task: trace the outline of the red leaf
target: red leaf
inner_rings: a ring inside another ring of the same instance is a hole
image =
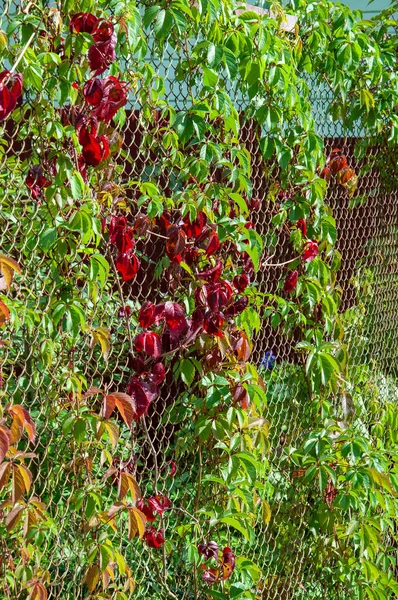
[[[207,218],[205,214],[201,210],[197,215],[196,219],[191,222],[188,215],[184,217],[183,222],[184,220],[183,228],[186,234],[189,239],[198,238],[202,233],[207,223]]]
[[[92,34],[96,28],[99,22],[99,20],[94,14],[80,12],[72,16],[70,23],[70,33],[77,33],[82,32]]]
[[[154,358],[158,358],[162,353],[161,342],[159,336],[154,332],[148,331],[144,331],[137,335],[134,342],[135,347],[136,351],[140,353],[144,352],[150,356]]]
[[[0,463],[2,462],[11,444],[11,433],[8,428],[4,427],[5,426],[0,426]]]
[[[307,241],[305,245],[304,250],[302,255],[302,259],[307,262],[310,262],[317,256],[319,251],[318,247],[318,243],[314,241]]]
[[[157,495],[148,499],[148,505],[152,508],[154,512],[156,512],[161,515],[167,510],[172,509],[172,503],[169,498],[163,495]]]
[[[211,310],[219,310],[221,307],[226,305],[231,298],[233,293],[231,286],[225,282],[219,282],[221,283],[209,284],[204,286],[204,291],[206,296],[207,304]]]
[[[222,272],[223,268],[223,264],[221,260],[219,260],[213,268],[197,273],[197,278],[205,281],[209,283],[215,283],[219,278]]]
[[[112,39],[114,32],[114,28],[111,22],[104,20],[102,20],[98,22],[97,21],[97,25],[95,29],[92,33],[95,42],[108,42]]]
[[[165,542],[164,533],[163,529],[158,531],[152,526],[146,530],[144,534],[144,538],[148,546],[152,548],[160,548]]]
[[[290,272],[286,278],[284,284],[284,290],[286,293],[290,293],[296,287],[298,279],[298,274],[297,270],[293,270],[295,271]]]
[[[355,173],[353,169],[348,167],[345,167],[338,172],[337,177],[337,181],[342,185],[347,184],[354,176],[355,178]]]
[[[151,398],[149,393],[147,394],[141,382],[137,377],[133,377],[129,383],[127,387],[126,391],[132,398],[134,402],[135,406],[135,412],[134,419],[136,420],[147,413],[151,402]]]
[[[184,309],[177,303],[167,301],[164,306],[164,313],[166,324],[170,334],[174,337],[177,338],[181,337],[186,331],[188,327],[187,322],[185,316]]]
[[[107,77],[103,86],[103,96],[93,112],[93,115],[102,121],[109,122],[121,107],[125,105],[127,101],[127,93],[126,84],[120,81],[114,76]]]
[[[244,311],[248,305],[249,300],[247,296],[244,296],[235,302],[227,308],[224,311],[225,316],[228,317],[236,316]]]
[[[88,60],[90,68],[94,73],[94,75],[99,75],[105,71],[112,63],[116,57],[115,51],[116,43],[116,37],[114,33],[110,40],[111,41],[100,42],[93,44],[90,48],[88,54]]]
[[[121,274],[124,281],[128,281],[134,278],[137,274],[140,267],[140,262],[135,254],[125,253],[127,254],[121,254],[117,257],[116,262],[116,267]]]
[[[88,165],[93,166],[97,166],[104,160],[109,156],[109,141],[107,137],[103,135],[98,136],[91,134],[87,134],[87,143],[83,146],[82,150],[82,154],[83,158]],[[80,142],[80,136],[79,139]]]
[[[151,522],[155,521],[156,517],[153,507],[149,505],[149,504],[147,499],[140,499],[137,504],[137,508],[144,514],[147,520],[147,521]]]
[[[8,71],[6,70],[0,73],[0,121],[4,120],[15,108],[22,95],[22,74],[17,74],[13,75]]]
[[[94,107],[98,107],[103,97],[104,93],[104,81],[96,78],[94,78],[87,81],[84,86],[83,90],[83,94],[85,99],[87,103]]]
[[[247,391],[242,385],[238,384],[235,389],[233,393],[233,397],[234,403],[239,403],[242,408],[246,409],[250,407],[250,399]]]
[[[206,332],[211,335],[215,335],[219,337],[223,337],[222,327],[225,321],[223,314],[216,312],[209,311],[205,313],[203,324],[203,327]]]
[[[209,240],[206,251],[206,255],[209,256],[213,255],[214,253],[218,251],[220,247],[220,243],[218,235],[216,232],[212,231],[210,235]]]
[[[301,230],[303,236],[306,237],[307,229],[306,221],[303,219],[299,219],[296,224],[297,228],[300,230]]]
[[[168,257],[172,262],[180,263],[182,259],[182,254],[185,248],[186,238],[185,232],[181,229],[174,229],[168,236],[165,249]]]
[[[154,324],[156,319],[155,311],[155,307],[152,302],[147,301],[142,304],[139,314],[139,325],[143,328],[147,328]]]
[[[320,178],[324,179],[328,183],[331,177],[331,171],[329,167],[324,167],[320,174]]]
[[[221,566],[223,570],[223,575],[222,579],[224,580],[228,579],[231,575],[235,567],[235,556],[230,547],[225,547],[223,550],[222,558],[220,562]]]
[[[244,291],[249,284],[250,280],[249,281],[249,276],[246,274],[242,274],[240,275],[236,275],[233,279],[233,284],[236,290],[240,293]]]
[[[213,541],[208,542],[210,543],[204,544],[199,544],[198,546],[198,550],[200,554],[204,555],[207,560],[211,558],[218,560],[219,551],[218,544]]]
[[[337,173],[348,166],[346,156],[342,154],[342,152],[338,149],[333,149],[327,161],[327,165],[330,169],[333,174]]]
[[[158,385],[162,383],[165,377],[165,369],[164,364],[160,362],[155,364],[152,370],[152,372],[150,376],[151,381],[156,385]]]

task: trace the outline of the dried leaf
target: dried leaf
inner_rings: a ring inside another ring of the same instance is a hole
[[[11,471],[11,464],[8,462],[6,462],[0,465],[0,489],[6,486],[9,480],[10,475]]]
[[[0,426],[0,463],[2,462],[12,442],[12,435],[9,429],[3,426]]]
[[[17,526],[19,522],[22,518],[25,507],[21,505],[16,505],[7,515],[5,522],[8,533],[9,532]]]
[[[90,593],[94,591],[99,581],[100,575],[100,570],[98,565],[92,565],[87,572],[85,576],[84,581]]]
[[[20,405],[13,405],[9,410],[10,415],[17,418],[21,421],[23,426],[27,433],[28,437],[31,442],[35,442],[36,432],[36,428],[33,420],[29,413],[25,408]]]
[[[121,501],[126,494],[130,491],[133,502],[140,498],[141,494],[140,489],[134,477],[129,473],[125,473],[121,472],[119,477],[118,490],[118,496]]]
[[[44,585],[40,582],[35,582],[32,587],[31,590],[28,600],[47,600],[48,596],[47,591]]]
[[[128,508],[128,520],[129,518],[128,527],[128,534],[129,540],[135,537],[142,538],[145,532],[146,518],[144,514],[138,509],[134,507]]]

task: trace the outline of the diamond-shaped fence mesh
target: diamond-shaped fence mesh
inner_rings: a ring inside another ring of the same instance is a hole
[[[1,599],[26,598],[33,582],[43,582],[49,598],[69,600],[90,597],[86,570],[100,564],[105,598],[116,598],[120,578],[127,581],[126,598],[208,598],[185,538],[198,519],[197,542],[213,539],[213,523],[198,512],[197,483],[202,479],[202,497],[223,505],[229,490],[212,483],[212,467],[193,437],[193,407],[179,400],[187,386],[173,375],[174,361],[168,363],[166,377],[145,418],[135,421],[131,431],[118,416],[115,421],[121,437],[110,426],[98,435],[97,423],[90,415],[102,407],[94,390],[88,403],[81,400],[90,389],[125,392],[132,377],[134,352],[129,323],[135,331],[137,310],[146,301],[161,303],[174,285],[158,264],[165,242],[161,233],[151,231],[137,242],[136,254],[142,265],[134,280],[123,283],[117,275],[112,248],[101,243],[101,219],[117,203],[136,219],[140,203],[134,182],[155,181],[166,197],[178,191],[175,173],[166,166],[171,147],[165,143],[164,131],[169,105],[177,113],[188,105],[195,90],[180,78],[177,52],[167,45],[159,57],[149,36],[146,60],[148,72],[137,74],[135,56],[126,61],[123,78],[132,88],[124,119],[117,119],[111,143],[119,146],[89,214],[76,221],[72,199],[56,193],[49,203],[42,193],[34,197],[25,182],[33,158],[50,172],[55,158],[62,162],[66,147],[56,125],[59,107],[48,108],[48,97],[38,87],[24,96],[30,112],[17,125],[11,118],[2,123],[0,178],[0,249],[2,257],[10,257],[20,264],[21,276],[2,259],[1,297],[11,313],[2,317],[0,349],[1,406],[20,405],[29,411],[37,430],[35,441],[28,445],[26,435],[16,444],[16,453],[10,460],[10,472],[0,471],[0,573]],[[378,168],[379,146],[358,160],[354,151],[364,135],[360,130],[343,137],[341,128],[325,117],[332,93],[309,80],[315,122],[324,140],[326,156],[336,146],[343,152],[359,175],[358,189],[353,200],[340,188],[331,186],[326,200],[337,223],[337,248],[342,257],[336,283],[341,289],[341,311],[347,315],[346,341],[354,364],[363,365],[347,394],[349,406],[352,401],[365,431],[378,421],[376,395],[380,403],[397,401],[398,335],[398,193],[395,180],[382,178]],[[302,356],[295,349],[298,340],[288,337],[262,313],[261,326],[255,340],[251,359],[258,364],[265,355],[271,362],[266,374],[268,441],[263,454],[268,476],[258,486],[260,504],[251,521],[252,539],[242,537],[234,554],[262,573],[249,597],[267,599],[351,597],[343,583],[332,595],[327,583],[329,571],[334,569],[337,551],[329,532],[316,543],[312,531],[314,494],[299,474],[290,472],[283,458],[286,447],[299,447],[313,423],[305,380],[297,375],[303,368]],[[250,217],[257,232],[266,242],[268,261],[255,277],[260,290],[272,295],[286,272],[284,267],[270,267],[292,258],[288,234],[283,227],[276,234],[270,222],[277,209],[258,139],[256,126],[242,117],[248,100],[232,88],[228,92],[243,121],[239,137],[251,156],[252,197],[258,199]],[[167,543],[157,551],[147,547],[135,537],[129,541],[127,517],[117,518],[108,551],[98,515],[117,501],[117,476],[103,477],[112,463],[135,477],[144,495],[159,494],[169,497],[175,507],[160,517]],[[34,12],[34,2],[2,3],[2,30],[8,32],[10,43],[20,43],[21,30],[11,26],[17,14]],[[151,69],[160,76],[152,81],[152,92],[160,95],[164,108],[146,114],[137,92]],[[110,331],[109,356],[105,359],[98,327]],[[46,154],[48,140],[59,140],[59,156]],[[118,189],[130,181],[130,195],[118,197]],[[171,529],[179,534],[171,542],[166,539]],[[26,44],[31,33],[28,25],[22,36]],[[242,491],[240,508],[250,502]],[[11,271],[15,276],[8,290],[7,279]],[[56,19],[56,10],[49,5],[50,18]],[[263,489],[269,501],[260,506]]]

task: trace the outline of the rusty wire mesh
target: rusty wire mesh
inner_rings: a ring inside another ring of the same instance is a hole
[[[41,569],[49,571],[49,599],[79,599],[87,595],[83,582],[90,532],[83,530],[80,516],[81,462],[89,461],[94,481],[101,481],[106,461],[99,455],[93,458],[85,454],[85,443],[71,443],[71,426],[66,418],[73,410],[75,389],[92,387],[125,390],[131,373],[125,324],[119,315],[121,303],[112,272],[100,304],[81,273],[94,267],[96,256],[83,256],[79,243],[62,246],[62,240],[57,241],[65,256],[62,262],[47,238],[58,216],[53,210],[51,223],[42,203],[32,199],[24,185],[32,149],[37,151],[46,135],[46,123],[41,124],[39,114],[36,131],[27,131],[23,122],[17,129],[7,122],[1,168],[0,251],[20,261],[24,276],[13,289],[13,321],[3,329],[1,348],[1,393],[6,402],[19,403],[28,408],[39,429],[30,465],[33,476],[31,493],[46,505],[47,517],[36,534],[41,543]],[[368,169],[375,157],[369,152],[366,158],[367,173],[359,176],[359,191],[368,201],[350,208],[348,197],[333,187],[327,199],[337,223],[337,246],[343,257],[337,280],[342,290],[341,311],[357,311],[361,318],[353,316],[349,342],[355,362],[377,368],[383,375],[386,395],[397,394],[388,376],[397,377],[398,329],[398,189],[386,189],[377,169]],[[278,357],[268,390],[269,451],[269,500],[273,519],[266,526],[259,515],[255,528],[257,542],[235,550],[260,565],[265,575],[261,599],[306,598],[310,587],[314,598],[324,598],[323,577],[327,577],[329,565],[324,563],[316,571],[313,567],[314,556],[308,556],[310,534],[307,519],[310,508],[303,485],[292,483],[279,460],[286,445],[298,446],[305,432],[312,427],[302,399],[306,395],[293,376],[300,367],[293,344],[264,319],[252,353],[257,362],[270,350]],[[189,415],[181,421],[172,408],[183,387],[175,382],[170,369],[159,399],[151,408],[147,422],[156,457],[142,429],[135,427],[132,440],[126,428],[117,449],[122,461],[133,460],[139,484],[151,490],[151,478],[157,462],[161,490],[173,500],[175,492],[169,464],[173,459],[186,470],[186,488],[179,491],[179,503],[190,513],[194,511],[195,493],[191,475],[198,468],[191,448],[179,445],[176,427],[190,430]],[[114,182],[155,178],[164,191],[173,192],[172,176],[158,170],[158,156],[162,151],[162,118],[155,114],[150,127],[148,119],[143,119],[138,102],[132,97],[126,111],[126,121],[119,128],[124,144],[114,171]],[[157,559],[139,544],[127,542],[126,524],[114,533],[113,545],[122,549],[136,582],[135,598],[165,598],[165,591],[159,589],[152,575]],[[152,239],[138,249],[148,263],[132,284],[123,284],[123,293],[130,307],[137,309],[145,300],[160,301],[168,283],[157,276],[154,270],[163,241]],[[262,201],[253,219],[258,232],[267,239],[273,209],[264,175],[264,167],[253,125],[245,123],[240,134],[251,155],[253,195]],[[349,158],[358,173],[361,167],[353,154],[361,132],[341,137],[341,131],[332,122],[325,128],[326,107],[331,100],[330,93],[318,87],[315,79],[310,86],[316,121],[325,140],[326,153],[337,145]],[[177,110],[190,101],[187,87],[176,81],[173,51],[169,47],[160,58],[153,53],[149,39],[147,60],[166,81],[165,100]],[[59,287],[58,270],[67,277],[85,312],[84,328],[79,321],[79,310],[68,314],[80,333],[72,338],[64,332],[53,335],[51,320],[56,323],[60,305],[69,303],[69,286]],[[170,574],[174,593],[182,600],[192,598],[193,581],[182,534],[180,547],[173,548],[174,555],[181,553],[181,560]],[[108,364],[103,360],[99,346],[92,346],[89,327],[107,326],[112,331],[112,348]],[[263,269],[257,278],[265,292],[274,292],[284,270]],[[287,256],[288,236],[283,231],[268,252],[280,260]],[[1,16],[5,30],[22,5],[5,2]],[[171,519],[174,528],[187,522],[183,512],[164,517],[166,530]],[[0,540],[4,565],[14,534]],[[33,112],[45,98],[38,92],[27,98]],[[245,99],[229,91],[238,109],[244,111]],[[26,593],[22,588],[6,597],[23,598]],[[371,281],[365,294],[361,286],[366,275]],[[294,522],[295,538],[284,525]],[[373,418],[363,405],[364,420]],[[95,504],[97,491],[93,483],[91,494]],[[100,484],[113,494],[108,481]],[[87,435],[95,445],[93,431]]]

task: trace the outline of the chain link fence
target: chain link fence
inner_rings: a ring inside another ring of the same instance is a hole
[[[46,210],[44,197],[33,198],[24,181],[29,171],[32,149],[50,166],[52,157],[46,156],[45,141],[57,134],[50,121],[42,121],[40,106],[49,100],[38,90],[26,99],[36,117],[36,130],[6,120],[1,145],[0,252],[21,264],[22,275],[8,293],[4,275],[0,280],[2,298],[12,298],[11,320],[3,324],[0,345],[0,374],[2,403],[20,404],[28,410],[37,426],[37,437],[24,461],[33,478],[23,484],[34,502],[26,505],[21,497],[19,512],[12,516],[27,528],[37,525],[16,560],[12,550],[15,535],[6,501],[0,505],[0,561],[5,599],[26,598],[24,586],[29,579],[30,543],[40,544],[41,566],[49,598],[70,600],[90,597],[85,581],[87,557],[92,552],[91,531],[83,526],[82,513],[89,514],[98,505],[100,495],[115,493],[111,479],[103,479],[110,458],[99,443],[96,452],[96,436],[79,413],[79,389],[96,388],[125,391],[130,381],[132,366],[123,311],[123,301],[135,312],[146,300],[160,303],[170,283],[156,268],[164,243],[161,237],[138,243],[137,254],[146,265],[132,283],[118,284],[112,272],[107,272],[98,249],[84,254],[77,230],[62,200],[56,198],[51,211]],[[347,391],[348,410],[334,397],[337,413],[343,421],[351,405],[356,405],[357,417],[367,430],[378,418],[375,395],[380,403],[398,401],[398,388],[395,383],[398,366],[398,194],[396,179],[381,176],[378,167],[379,145],[357,159],[356,148],[362,143],[363,131],[350,132],[343,137],[340,125],[325,121],[331,93],[310,81],[315,120],[325,143],[326,154],[336,147],[343,151],[358,174],[358,189],[352,201],[340,188],[330,186],[326,201],[336,221],[341,264],[337,278],[342,293],[340,311],[347,315],[346,341],[358,370],[357,380]],[[322,539],[314,546],[311,529],[313,494],[297,473],[287,472],[282,453],[287,445],[297,448],[312,425],[305,387],[296,382],[303,361],[295,349],[296,340],[288,338],[264,317],[251,355],[266,368],[269,436],[265,460],[269,463],[268,489],[271,518],[259,514],[253,524],[256,542],[243,544],[235,553],[261,567],[263,574],[256,597],[263,600],[321,598],[328,594],[328,575],[336,560]],[[135,540],[127,541],[127,522],[121,521],[114,531],[113,544],[126,558],[125,572],[130,576],[127,596],[138,599],[176,597],[182,600],[193,598],[194,575],[184,544],[184,528],[195,509],[195,479],[199,458],[192,448],[182,445],[178,432],[190,430],[190,414],[183,416],[175,403],[185,386],[175,379],[170,365],[160,395],[151,407],[144,428],[136,426],[131,433],[123,427],[116,449],[118,462],[134,473],[141,487],[151,493],[154,469],[158,474],[158,489],[173,501],[176,483],[171,474],[173,460],[184,473],[185,488],[178,490],[179,510],[164,514],[165,527],[181,528],[180,546],[165,547],[166,555],[181,558],[170,560],[170,595],[158,585],[155,574],[162,568],[158,557]],[[117,188],[120,182],[155,179],[166,194],[173,195],[173,173],[158,172],[159,153],[167,154],[162,133],[164,114],[154,114],[150,125],[133,95],[127,107],[125,122],[118,121],[120,153],[99,202],[109,204],[109,187]],[[268,254],[276,264],[290,259],[289,236],[282,228],[277,239],[269,237],[275,202],[258,142],[256,127],[251,122],[243,122],[240,136],[251,156],[253,198],[259,199],[251,217],[257,231],[269,243]],[[147,61],[164,81],[164,101],[178,111],[188,102],[191,91],[179,80],[175,52],[168,47],[160,58],[152,49],[149,38]],[[260,269],[256,283],[266,293],[274,293],[286,270],[282,267]],[[99,344],[92,344],[92,330],[99,327],[109,328],[112,342],[108,360],[104,360]],[[14,15],[29,8],[22,3],[4,2],[1,17],[3,30],[11,32]],[[228,91],[243,118],[246,100],[232,89]],[[12,568],[24,570],[19,591],[12,588]],[[124,77],[134,86],[133,61]],[[349,598],[343,585],[331,598]],[[65,224],[65,237],[59,237],[56,229],[61,219]],[[97,274],[98,286],[84,276],[85,271]],[[113,576],[110,571],[106,576],[112,591]],[[204,537],[211,536],[211,529],[203,531]],[[96,409],[95,395],[90,408]]]

